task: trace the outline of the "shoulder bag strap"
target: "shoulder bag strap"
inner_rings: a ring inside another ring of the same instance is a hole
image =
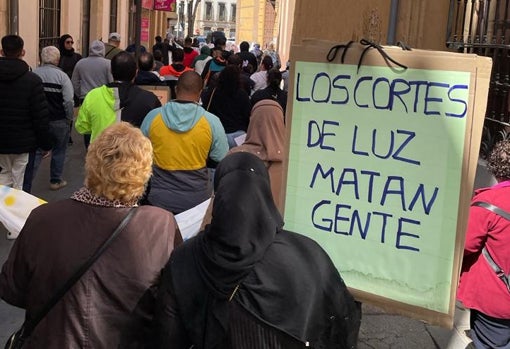
[[[47,314],[53,307],[65,294],[81,277],[102,254],[125,227],[131,219],[136,211],[136,207],[133,206],[114,231],[109,237],[94,253],[84,264],[79,267],[73,275],[69,278],[65,284],[63,284],[44,306],[40,309],[32,319],[26,320],[22,327],[24,331],[19,335],[23,338],[28,338],[33,330],[37,325]]]
[[[216,91],[216,87],[215,87],[212,92],[206,109],[208,112],[210,107],[215,91]]]
[[[510,274],[506,275],[502,268],[496,263],[490,254],[485,245],[482,250],[482,254],[496,274],[503,282],[507,288],[510,293]],[[498,215],[507,220],[510,220],[510,213],[505,211],[498,207],[487,202],[477,201],[470,206],[475,206],[482,207]]]
[[[105,53],[104,57],[106,57],[117,47],[113,46],[115,47],[111,47],[108,51],[108,52]]]
[[[482,248],[482,253],[485,258],[498,277],[499,278],[501,279],[507,288],[507,289],[510,293],[510,275],[506,275],[505,273],[497,264],[493,259],[489,253],[486,247]]]
[[[475,206],[482,207],[506,219],[506,220],[510,220],[510,213],[507,212],[496,206],[486,202],[478,201],[473,203],[472,202],[471,206]]]

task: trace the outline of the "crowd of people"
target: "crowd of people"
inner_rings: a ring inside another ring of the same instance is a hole
[[[212,48],[185,38],[182,47],[158,36],[151,52],[130,45],[122,51],[120,34],[111,32],[106,43],[99,40],[92,41],[86,58],[74,51],[72,35],[62,35],[57,46],[44,47],[40,53],[40,66],[32,70],[23,59],[25,53],[22,37],[9,34],[1,39],[0,89],[0,184],[29,191],[42,158],[51,156],[49,189],[58,190],[68,185],[62,174],[72,127],[85,138],[86,153],[84,186],[67,199],[46,204],[32,210],[0,273],[0,298],[26,310],[25,348],[305,348],[355,348],[360,324],[360,304],[355,302],[334,265],[321,247],[310,239],[284,230],[281,210],[289,63],[282,72],[280,59],[273,44],[265,52],[242,41],[237,53],[226,50],[226,39],[218,38]],[[495,147],[488,164],[499,184],[476,191],[470,213],[458,297],[471,311],[471,336],[476,348],[508,348],[510,341],[510,260],[508,254],[510,207],[506,199],[510,185],[510,141],[503,141]],[[174,216],[213,198],[199,234],[184,243]],[[53,295],[98,250],[99,258],[41,315]],[[162,104],[156,95],[138,85],[169,86],[171,100]]]
[[[225,50],[224,39],[218,39],[214,47],[197,50],[192,41],[186,39],[182,49],[158,38],[152,52],[131,52],[120,49],[121,35],[111,32],[107,43],[95,39],[85,58],[74,51],[72,35],[62,35],[57,46],[44,47],[41,52],[41,66],[32,71],[23,60],[23,39],[16,35],[3,36],[0,63],[0,114],[4,121],[0,127],[0,184],[28,191],[42,157],[51,156],[50,190],[58,190],[67,185],[62,173],[72,125],[86,139],[85,184],[68,199],[47,203],[33,210],[13,246],[0,274],[0,298],[27,311],[24,330],[19,332],[26,348],[306,348],[356,348],[361,312],[331,260],[318,244],[303,236],[285,231],[281,214],[281,186],[283,171],[286,93],[281,87],[282,74],[272,56],[258,57],[250,53],[248,43],[242,43],[238,54]],[[213,198],[199,235],[184,242],[174,216]],[[173,90],[172,98],[164,104],[151,92],[137,85],[164,85]]]

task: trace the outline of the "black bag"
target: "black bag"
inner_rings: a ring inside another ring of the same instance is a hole
[[[116,237],[120,233],[130,220],[135,212],[136,207],[133,207],[123,219],[111,235],[94,253],[67,281],[51,298],[39,311],[32,319],[26,319],[21,328],[10,336],[7,341],[4,349],[22,349],[25,342],[29,337],[36,326],[46,315],[52,308],[64,295],[81,277],[105,250]]]

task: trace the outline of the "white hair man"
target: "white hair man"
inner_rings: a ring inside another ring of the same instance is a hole
[[[54,144],[51,155],[50,176],[50,189],[57,190],[67,185],[66,181],[62,179],[64,163],[70,130],[70,125],[73,118],[73,109],[74,105],[73,96],[74,95],[72,83],[68,76],[58,66],[60,59],[60,51],[55,46],[47,46],[42,49],[41,54],[41,66],[34,70],[34,71],[42,80],[50,114],[49,119],[49,128],[54,140]],[[41,160],[42,153],[37,151],[35,159],[34,170],[34,174]]]

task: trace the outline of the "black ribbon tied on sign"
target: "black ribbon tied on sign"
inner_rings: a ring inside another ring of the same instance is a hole
[[[380,54],[388,65],[391,66],[390,62],[391,63],[402,68],[402,69],[407,70],[408,68],[407,66],[398,62],[392,58],[386,53],[381,45],[377,44],[365,39],[360,40],[360,44],[365,46],[358,62],[357,69],[358,74],[363,61],[365,54],[372,48],[376,49]],[[341,63],[344,63],[346,53],[353,43],[355,41],[350,41],[346,44],[341,44],[333,46],[329,51],[326,57],[329,62],[332,62],[336,57],[339,51],[343,50],[341,58]],[[405,50],[411,50],[407,46],[405,47],[401,47]]]

